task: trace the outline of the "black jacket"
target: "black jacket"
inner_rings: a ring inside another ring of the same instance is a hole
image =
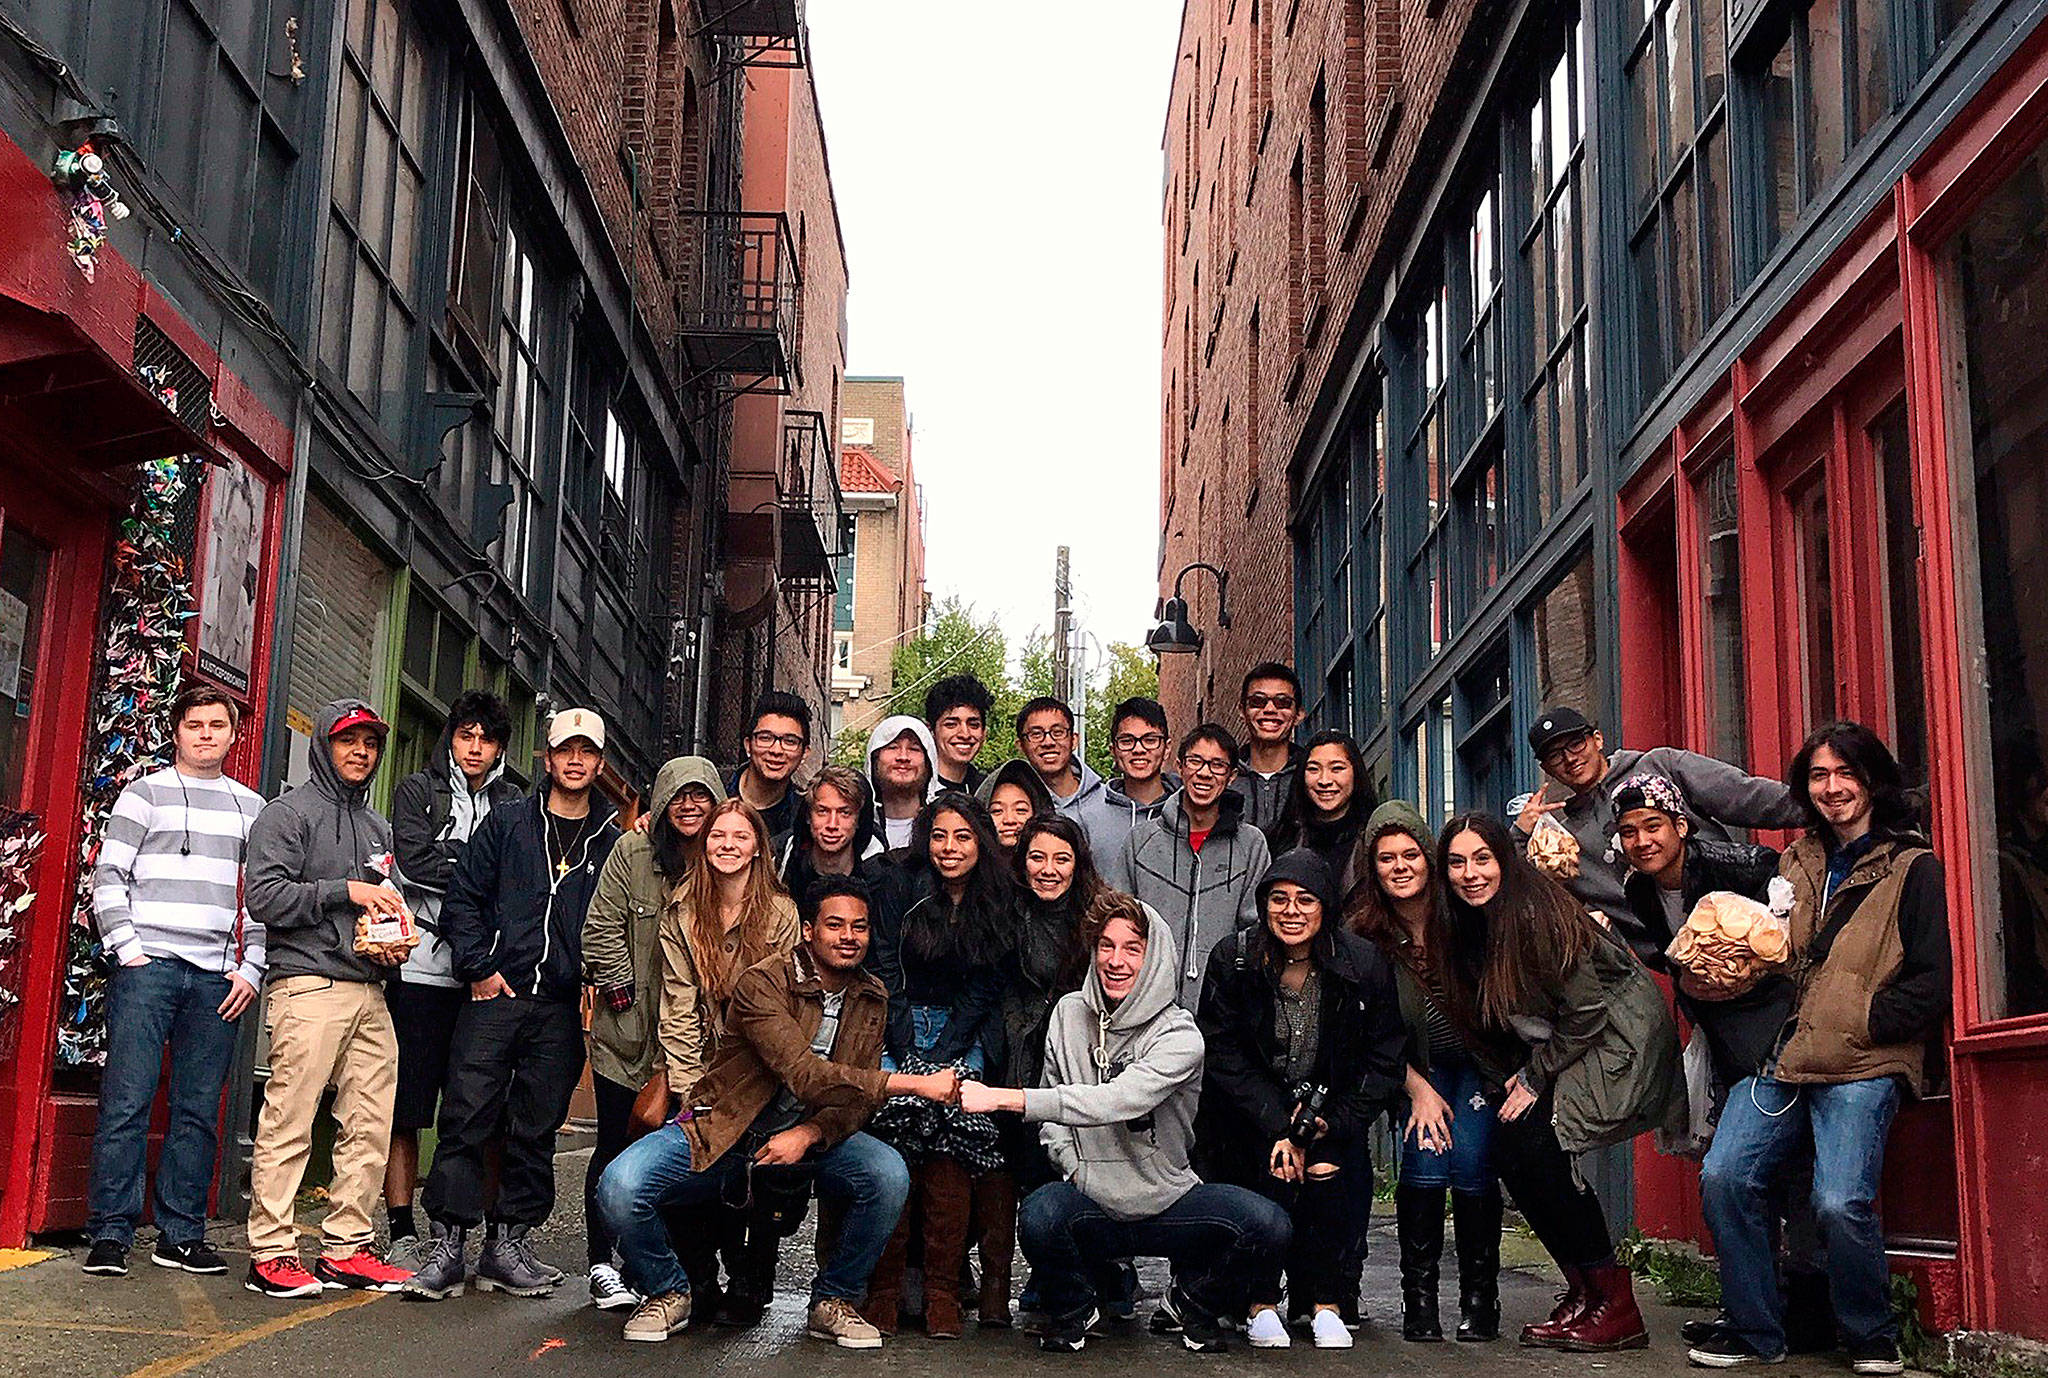
[[[1017,895],[1013,943],[1004,966],[1002,1004],[1003,1055],[999,1066],[990,1067],[991,1083],[1017,1088],[1038,1087],[1043,1072],[1046,1040],[1053,1008],[1062,996],[1079,988],[1085,969],[1076,952],[1081,917],[1072,888],[1057,901],[1047,903],[1025,888]]]
[[[770,834],[769,856],[778,855],[791,836],[799,817],[803,812],[801,794],[793,779],[788,782],[783,797],[770,808],[759,810]],[[741,798],[741,783],[746,767],[743,765],[730,773],[726,780],[726,790],[728,798]]]
[[[446,892],[465,841],[442,835],[452,811],[453,789],[450,751],[453,733],[446,729],[429,767],[405,777],[394,790],[390,814],[394,854],[406,883],[437,894]],[[483,793],[489,811],[519,801],[524,794],[516,783],[500,776],[487,783]]]
[[[1677,1004],[1688,1020],[1705,1034],[1716,1079],[1724,1088],[1763,1069],[1773,1055],[1780,1032],[1793,1011],[1794,987],[1788,976],[1769,976],[1739,997],[1701,1002],[1678,990]],[[1706,893],[1725,890],[1765,903],[1769,880],[1778,874],[1779,852],[1768,847],[1692,836],[1687,841],[1680,893],[1687,914]],[[1677,978],[1665,952],[1676,933],[1665,914],[1656,882],[1646,874],[1630,870],[1623,886],[1629,911],[1610,916],[1646,966]]]
[[[948,906],[948,897],[927,879],[898,866],[903,894],[908,900],[887,925],[872,925],[880,951],[876,971],[890,991],[887,1050],[899,1063],[914,1051],[913,1006],[943,1007],[949,1010],[946,1030],[926,1056],[936,1063],[955,1062],[980,1043],[993,1066],[1001,1057],[1000,1012],[1006,953],[999,951],[969,953],[954,947],[933,955],[920,954],[905,934],[913,913],[927,906]]]
[[[456,976],[472,984],[498,973],[521,998],[541,997],[572,1003],[579,999],[581,986],[581,936],[585,917],[609,852],[623,834],[611,816],[584,834],[583,844],[568,856],[569,870],[557,878],[550,863],[545,804],[546,783],[519,804],[494,809],[477,829],[456,864],[441,915],[443,937],[452,950]],[[593,816],[601,816],[602,801],[592,799]]]
[[[1286,1136],[1298,1096],[1274,1069],[1283,1052],[1275,1021],[1281,963],[1278,947],[1263,923],[1222,939],[1211,952],[1196,1019],[1207,1046],[1196,1134],[1203,1175],[1226,1181],[1257,1180],[1264,1172],[1273,1143]],[[1403,1082],[1406,1033],[1391,970],[1376,946],[1327,923],[1311,947],[1322,984],[1318,1050],[1312,1081],[1328,1088],[1322,1116],[1334,1141],[1361,1139]]]

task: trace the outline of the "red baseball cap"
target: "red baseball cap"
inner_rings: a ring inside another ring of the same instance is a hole
[[[371,709],[365,705],[358,705],[341,715],[330,729],[328,735],[330,739],[348,729],[358,726],[369,726],[376,730],[380,737],[388,734],[388,725]]]

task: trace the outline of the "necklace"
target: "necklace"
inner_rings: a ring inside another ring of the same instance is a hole
[[[546,815],[548,823],[546,843],[551,860],[558,852],[560,857],[555,862],[555,873],[558,880],[566,876],[571,868],[569,853],[572,849],[575,838],[580,832],[580,823],[575,821],[570,822],[571,834],[568,842],[562,839],[558,826],[561,820],[551,812]]]

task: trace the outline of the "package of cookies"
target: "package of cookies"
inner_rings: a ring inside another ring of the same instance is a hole
[[[420,933],[407,907],[401,902],[398,916],[394,918],[373,919],[368,909],[359,912],[355,922],[354,951],[381,965],[394,966],[403,964],[420,940]]]
[[[1689,991],[1702,998],[1731,998],[1746,992],[1766,975],[1785,966],[1789,957],[1788,903],[1783,910],[1732,892],[1716,891],[1702,896],[1665,953],[1686,978]],[[1776,888],[1781,882],[1773,880],[1773,899],[1779,899]]]
[[[1530,861],[1540,870],[1557,880],[1565,881],[1579,877],[1581,864],[1581,846],[1578,839],[1561,823],[1548,813],[1540,816],[1530,834],[1527,851]]]

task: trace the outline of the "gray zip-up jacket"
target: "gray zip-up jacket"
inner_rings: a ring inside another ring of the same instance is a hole
[[[1572,796],[1552,816],[1567,827],[1580,843],[1580,875],[1565,884],[1584,905],[1616,917],[1631,914],[1624,887],[1628,867],[1616,843],[1613,797],[1623,783],[1638,775],[1660,775],[1678,785],[1687,801],[1693,835],[1713,840],[1727,841],[1729,828],[1788,828],[1804,826],[1805,819],[1784,782],[1752,775],[1727,762],[1680,748],[1658,747],[1645,750],[1618,750],[1610,755],[1608,771],[1596,785]],[[1550,798],[1563,788],[1550,781]]]
[[[1253,827],[1263,831],[1277,824],[1286,807],[1304,754],[1298,745],[1290,743],[1288,761],[1281,769],[1268,776],[1259,774],[1246,766],[1239,770],[1232,786],[1245,797],[1245,819]]]
[[[1182,779],[1176,774],[1168,770],[1159,776],[1164,790],[1158,799],[1150,803],[1140,803],[1128,795],[1125,779],[1120,775],[1106,781],[1106,788],[1112,796],[1128,806],[1132,828],[1158,817],[1168,799],[1182,788]]]
[[[1193,848],[1181,793],[1168,798],[1157,818],[1132,830],[1122,857],[1129,892],[1153,908],[1164,919],[1180,953],[1176,1002],[1191,1013],[1197,1008],[1209,952],[1223,937],[1258,921],[1255,889],[1271,858],[1264,834],[1244,820],[1244,800],[1232,789],[1221,796],[1218,818],[1198,854]]]
[[[1124,846],[1134,824],[1133,802],[1110,788],[1100,775],[1084,762],[1077,759],[1072,763],[1079,780],[1078,788],[1064,799],[1053,793],[1055,811],[1073,820],[1083,829],[1103,882],[1114,889],[1128,890],[1130,884],[1124,861]]]
[[[1042,1085],[1024,1090],[1024,1119],[1041,1125],[1040,1138],[1058,1172],[1116,1220],[1146,1219],[1167,1209],[1201,1181],[1188,1163],[1204,1064],[1204,1042],[1192,1014],[1175,1004],[1177,953],[1166,923],[1151,915],[1145,959],[1130,993],[1112,1006],[1092,964],[1080,990],[1064,995],[1051,1012]]]
[[[265,806],[251,826],[246,853],[244,895],[250,917],[264,925],[267,935],[267,976],[273,980],[301,974],[382,985],[391,970],[355,953],[354,940],[359,907],[348,898],[347,885],[351,879],[381,886],[394,883],[391,826],[366,803],[372,775],[361,786],[345,786],[334,766],[328,742],[331,729],[343,715],[367,704],[344,698],[328,703],[317,716],[309,749],[310,780]]]

